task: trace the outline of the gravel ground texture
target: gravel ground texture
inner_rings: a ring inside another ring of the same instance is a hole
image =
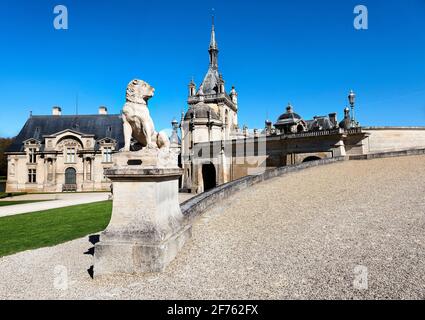
[[[425,156],[408,157],[346,162],[308,169],[270,180],[238,193],[205,213],[194,225],[192,239],[164,273],[135,276],[118,276],[100,280],[92,280],[87,270],[92,266],[91,244],[88,237],[53,247],[24,252],[0,259],[0,298],[5,299],[377,299],[425,299]]]

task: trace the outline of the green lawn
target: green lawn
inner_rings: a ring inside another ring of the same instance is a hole
[[[51,201],[49,200],[28,200],[26,201],[0,201],[0,207],[7,206],[23,204],[34,203],[38,202]]]
[[[28,193],[22,192],[10,193],[0,192],[0,199],[16,196],[25,195]]]
[[[0,218],[0,257],[27,250],[56,245],[62,243],[102,231],[106,228],[110,220],[112,211],[112,201],[101,202],[74,206],[43,211]]]

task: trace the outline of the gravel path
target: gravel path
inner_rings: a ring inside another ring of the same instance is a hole
[[[268,181],[241,192],[209,211],[195,223],[192,240],[164,273],[140,276],[123,276],[101,280],[91,280],[87,271],[92,263],[92,256],[85,253],[92,247],[87,238],[52,247],[22,253],[0,259],[0,298],[11,299],[27,298],[44,299],[54,298],[103,299],[258,299],[337,299],[385,299],[402,298],[425,299],[425,156],[417,156],[364,161],[353,161],[312,168]],[[367,268],[368,290],[364,286],[366,282],[358,282]]]
[[[0,201],[0,202],[17,201],[25,201],[50,200],[45,202],[38,202],[0,207],[0,217],[10,216],[19,214],[35,212],[71,206],[91,203],[109,200],[111,193],[63,193],[61,194],[31,194],[8,198]],[[183,193],[179,193],[179,202],[181,203],[193,197],[193,194]]]
[[[65,207],[96,202],[105,201],[109,199],[110,193],[71,193],[65,194],[31,194],[4,199],[3,202],[12,201],[18,201],[49,200],[49,201],[15,205],[0,207],[0,217],[9,216],[20,214],[40,211]]]

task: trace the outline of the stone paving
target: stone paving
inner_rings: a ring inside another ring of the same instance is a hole
[[[91,243],[85,238],[53,247],[25,252],[0,259],[0,298],[9,299],[252,299],[425,299],[425,156],[343,162],[309,169],[270,180],[238,193],[207,212],[194,223],[192,240],[164,273],[139,276],[119,276],[101,280],[92,280],[87,270],[92,266]]]

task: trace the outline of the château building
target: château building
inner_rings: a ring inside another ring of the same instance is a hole
[[[6,188],[6,192],[52,192],[75,191],[97,191],[110,190],[111,183],[104,175],[104,170],[114,165],[114,155],[124,144],[122,120],[120,115],[108,115],[106,107],[100,107],[97,115],[62,115],[61,107],[53,107],[52,115],[35,116],[31,115],[7,152],[8,158],[8,174]]]
[[[343,120],[338,122],[336,112],[306,120],[289,104],[275,122],[266,119],[264,130],[249,130],[245,125],[241,131],[238,122],[238,93],[233,85],[228,91],[224,78],[219,69],[218,57],[219,51],[213,19],[209,48],[209,64],[207,72],[198,88],[193,79],[188,85],[187,111],[182,114],[180,122],[173,120],[170,145],[179,155],[179,164],[183,169],[180,185],[182,191],[201,193],[222,184],[278,167],[287,166],[309,161],[338,157],[357,157],[373,153],[421,147],[425,146],[425,131],[423,127],[362,127],[354,117],[355,95],[352,90],[348,96],[350,108],[345,107]],[[31,116],[8,150],[8,173],[6,187],[6,192],[110,191],[111,183],[104,175],[104,170],[113,166],[116,160],[115,154],[124,146],[122,119],[120,115],[108,115],[106,107],[100,107],[97,115],[62,115],[60,107],[54,107],[51,116]]]

